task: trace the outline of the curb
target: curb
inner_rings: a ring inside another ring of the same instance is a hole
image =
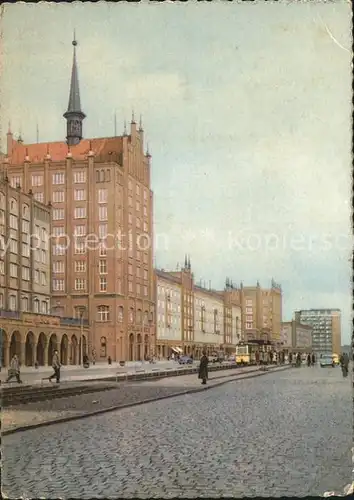
[[[270,374],[272,370],[268,371],[258,371],[240,378],[238,373],[233,379],[219,382],[211,386],[200,387],[187,390],[172,394],[157,397],[126,404],[114,406],[85,413],[78,415],[73,415],[35,424],[25,426],[21,426],[11,429],[5,430],[1,432],[2,436],[5,436],[38,428],[72,421],[91,417],[114,411],[121,410],[138,406],[153,402],[160,401],[189,394],[193,394],[205,391],[239,380],[244,380]],[[275,371],[283,371],[291,368],[292,367],[285,366]]]

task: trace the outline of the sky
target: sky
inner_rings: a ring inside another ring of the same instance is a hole
[[[283,320],[290,320],[297,309],[334,307],[342,310],[342,344],[349,343],[351,332],[351,114],[351,22],[349,1],[334,2],[250,2],[103,4],[8,4],[3,15],[1,137],[4,150],[8,120],[16,136],[21,131],[25,143],[35,142],[37,122],[40,142],[65,140],[65,121],[62,116],[67,107],[72,56],[72,40],[74,28],[79,43],[77,51],[82,108],[87,116],[84,123],[84,137],[114,136],[114,112],[117,117],[117,132],[122,134],[124,119],[130,120],[132,108],[137,118],[142,114],[145,133],[152,156],[152,186],[154,197],[155,265],[172,271],[189,254],[196,281],[204,280],[214,288],[223,288],[227,276],[236,284],[269,286],[272,278],[283,286]]]

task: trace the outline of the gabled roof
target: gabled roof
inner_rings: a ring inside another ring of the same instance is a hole
[[[14,141],[10,163],[13,165],[23,164],[26,154],[32,163],[42,163],[49,152],[52,161],[65,161],[68,151],[68,146],[65,141],[60,142],[25,144]],[[113,137],[111,138],[84,139],[78,144],[70,147],[70,151],[74,160],[84,160],[87,156],[91,147],[95,157],[100,157],[109,160],[111,155],[123,153],[123,137]],[[112,157],[112,162],[116,159]]]

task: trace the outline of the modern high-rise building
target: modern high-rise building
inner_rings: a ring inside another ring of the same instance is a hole
[[[335,353],[340,355],[341,349],[341,313],[340,309],[311,309],[307,310],[295,311],[295,321],[312,327],[312,350],[318,355]]]
[[[150,180],[151,157],[148,151],[144,152],[144,135],[141,119],[139,128],[132,116],[129,133],[125,128],[122,136],[87,139],[83,139],[83,121],[86,116],[81,106],[76,55],[77,41],[74,40],[72,71],[68,107],[64,115],[66,122],[66,141],[47,143],[25,144],[21,138],[15,141],[10,128],[7,134],[7,156],[1,160],[12,186],[20,186],[25,193],[32,192],[34,199],[45,204],[52,204],[52,230],[49,238],[52,246],[52,294],[58,315],[69,317],[83,317],[89,324],[88,351],[90,358],[94,350],[97,361],[104,360],[109,356],[114,360],[142,359],[151,354],[154,344],[154,304],[152,252],[153,228],[152,220],[153,202]]]

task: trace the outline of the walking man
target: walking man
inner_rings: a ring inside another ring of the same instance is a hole
[[[53,356],[52,363],[52,367],[54,371],[54,372],[49,378],[50,383],[54,377],[55,379],[56,377],[56,383],[59,383],[60,381],[60,364],[58,352],[59,351],[55,350]]]
[[[8,378],[6,379],[6,383],[10,381],[12,378],[16,377],[16,379],[18,383],[22,383],[22,381],[20,377],[20,369],[18,357],[15,353],[10,362],[10,367],[8,371]]]
[[[202,356],[200,360],[199,373],[198,378],[201,379],[202,379],[202,384],[205,385],[208,378],[208,357],[206,356],[206,352],[204,349],[202,352]]]

